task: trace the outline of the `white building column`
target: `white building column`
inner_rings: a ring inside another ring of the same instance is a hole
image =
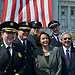
[[[1,20],[1,4],[2,6],[1,2],[2,4],[1,0],[0,1],[0,22]]]
[[[59,23],[61,24],[61,9],[61,5],[59,5],[59,10],[58,8],[59,14],[58,12],[59,17],[58,15],[59,19]],[[61,26],[60,24],[60,29],[61,27]]]
[[[52,7],[53,15],[53,19],[58,21],[58,0],[52,0]]]
[[[70,20],[71,19],[70,16],[70,6],[68,6],[68,19],[67,17],[68,21],[68,29],[71,29]]]

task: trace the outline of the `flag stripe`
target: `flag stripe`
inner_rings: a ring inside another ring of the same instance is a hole
[[[48,4],[49,16],[49,21],[53,20],[52,11],[52,1],[50,0],[48,0]]]
[[[11,16],[12,5],[12,1],[10,0],[8,0],[8,4],[6,17],[6,21],[9,21]]]
[[[11,15],[10,20],[13,21],[14,21],[15,14],[16,6],[16,0],[13,0],[12,5]]]
[[[31,16],[30,9],[30,5],[29,0],[26,0],[26,7],[27,17],[27,21],[30,22],[31,20]]]
[[[26,0],[23,0],[23,21],[27,21],[27,17],[26,8]]]
[[[43,26],[46,27],[45,15],[44,6],[44,0],[40,0],[41,6],[41,7],[42,19]]]
[[[8,0],[7,1],[5,0],[4,0],[3,9],[2,20],[2,22],[4,22],[6,18],[7,10],[8,5]]]
[[[35,21],[38,21],[38,9],[36,0],[33,0],[34,5],[35,15]]]
[[[47,27],[47,26],[50,20],[51,21],[53,19],[52,10],[52,0],[4,0],[3,11],[2,17],[2,21],[0,22],[9,21],[14,21],[18,23],[24,21],[29,21],[27,22],[36,21],[34,20],[39,21],[42,23],[43,27]]]
[[[46,25],[48,25],[49,19],[49,14],[48,9],[48,5],[45,4],[48,4],[48,0],[44,0],[44,2],[45,14]]]
[[[40,22],[42,23],[42,19],[41,12],[41,7],[40,0],[37,0],[37,5],[39,6],[37,6],[39,11],[38,12],[38,17]]]
[[[22,22],[23,16],[22,7],[23,9],[23,2],[24,1],[20,0],[20,7],[19,12],[18,23],[21,22]]]
[[[18,23],[18,17],[19,13],[18,13],[20,6],[20,0],[17,0],[16,8],[15,12],[15,16],[14,21]]]
[[[31,0],[30,3],[30,9],[31,17],[31,21],[34,21],[35,20],[35,16],[34,7],[33,0]]]

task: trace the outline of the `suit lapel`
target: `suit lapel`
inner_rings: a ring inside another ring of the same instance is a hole
[[[62,46],[60,49],[61,56],[65,59],[66,68],[67,67],[68,68],[67,60],[66,59],[65,54]]]
[[[16,40],[19,45],[23,45],[22,44],[18,37],[16,37]]]
[[[51,65],[53,58],[54,54],[53,53],[53,48],[49,47],[50,52],[49,59],[49,67]]]
[[[43,65],[49,67],[49,66],[47,62],[45,57],[42,48],[40,49],[40,55],[38,59],[39,59],[40,62],[42,60]],[[40,59],[39,58],[40,58]],[[41,64],[42,65],[42,64]]]
[[[70,62],[69,68],[70,67],[73,61],[73,58],[75,58],[75,50],[72,46],[71,51]]]

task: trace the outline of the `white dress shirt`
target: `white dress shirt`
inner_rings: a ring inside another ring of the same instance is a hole
[[[18,37],[22,44],[23,44],[23,40],[22,40]],[[25,40],[25,47],[27,44],[27,40]]]
[[[63,46],[63,49],[66,57],[66,50],[69,50],[69,58],[71,55],[71,45],[68,49]]]
[[[58,36],[53,35],[58,42],[57,36],[59,38],[59,41],[61,41],[60,37],[61,35],[60,33]]]
[[[12,48],[12,44],[8,47],[10,47],[9,50],[9,51],[11,55],[11,57],[13,52]],[[6,48],[9,46],[4,42]]]

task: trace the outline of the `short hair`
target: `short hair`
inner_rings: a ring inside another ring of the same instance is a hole
[[[72,39],[72,37],[71,33],[67,32],[63,32],[60,37],[60,39],[62,39],[64,34],[69,34],[71,37]]]
[[[36,42],[36,46],[41,47],[40,38],[42,34],[44,34],[48,37],[49,41],[49,46],[50,44],[50,38],[49,34],[45,33],[47,32],[42,31],[37,35]]]

